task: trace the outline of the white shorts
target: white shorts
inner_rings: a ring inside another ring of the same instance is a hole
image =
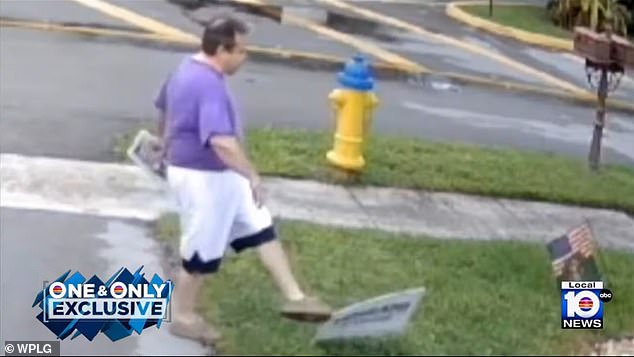
[[[180,253],[184,269],[191,273],[212,273],[218,270],[222,259],[229,247],[238,253],[248,248],[253,248],[276,238],[271,214],[266,207],[258,208],[254,201],[248,180],[234,171],[204,171],[172,166],[167,167],[167,180],[175,196],[179,207],[181,232],[180,243]]]

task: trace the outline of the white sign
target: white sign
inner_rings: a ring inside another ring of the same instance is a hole
[[[377,297],[354,304],[334,313],[330,320],[321,326],[313,342],[362,337],[378,337],[402,334],[407,326],[417,308],[420,301],[425,293],[425,289],[421,287],[402,291]]]
[[[165,167],[162,161],[161,148],[161,139],[144,130],[140,130],[135,137],[133,142],[127,150],[127,155],[131,161],[159,180],[163,180],[165,176]]]

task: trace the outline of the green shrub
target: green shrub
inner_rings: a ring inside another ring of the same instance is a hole
[[[624,35],[628,35],[628,26],[632,27],[634,0],[549,0],[547,7],[555,24],[561,27],[571,30],[576,26],[584,26],[596,29],[601,29],[605,21],[612,17],[612,26],[614,31],[619,34]]]

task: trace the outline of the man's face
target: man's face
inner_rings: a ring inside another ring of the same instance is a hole
[[[238,34],[235,39],[237,44],[229,51],[223,49],[221,57],[222,59],[223,69],[226,74],[231,75],[235,74],[247,58],[246,37]]]

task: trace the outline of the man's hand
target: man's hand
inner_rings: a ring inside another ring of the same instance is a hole
[[[253,198],[255,203],[258,207],[259,209],[264,203],[264,197],[261,178],[260,179],[259,175],[255,174],[249,181],[250,181],[250,185],[252,192]]]
[[[160,176],[165,178],[166,172],[166,159],[167,151],[166,144],[160,138],[156,138],[147,144],[146,158],[150,164],[152,168],[152,170]]]
[[[164,162],[167,156],[167,146],[163,139],[159,139],[156,143],[152,144],[154,145],[153,150],[155,151],[156,155],[160,160],[162,162]]]

